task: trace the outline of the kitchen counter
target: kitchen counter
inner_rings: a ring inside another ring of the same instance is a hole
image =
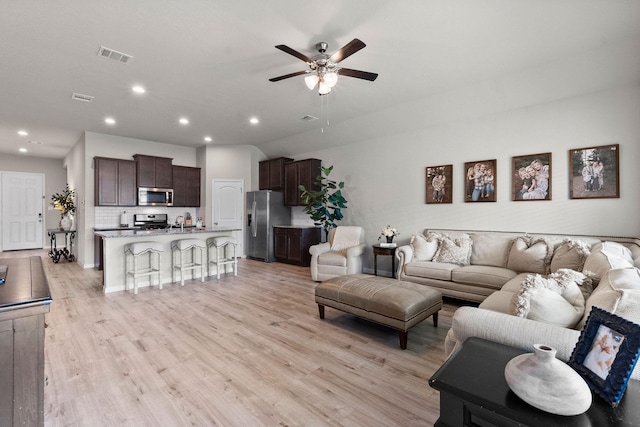
[[[208,227],[204,228],[186,227],[182,230],[176,227],[168,229],[155,229],[151,230],[133,229],[124,229],[94,230],[94,234],[101,243],[103,264],[103,291],[106,293],[125,290],[125,262],[124,249],[125,245],[145,240],[153,241],[162,244],[164,250],[161,256],[161,280],[163,284],[172,282],[172,266],[171,241],[185,238],[195,238],[205,241],[210,237],[225,235],[231,235],[235,237],[241,242],[242,238],[241,228],[227,227]],[[149,287],[148,278],[140,278],[138,282],[138,288]],[[144,263],[148,262],[147,257],[140,257],[138,261]],[[186,272],[186,278],[190,279],[191,272]]]

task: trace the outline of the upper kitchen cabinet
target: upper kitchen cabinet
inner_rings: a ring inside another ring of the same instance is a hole
[[[284,164],[285,172],[284,203],[287,206],[304,206],[301,197],[301,192],[297,187],[302,184],[307,189],[317,189],[316,179],[321,173],[321,160],[317,159],[305,159]]]
[[[133,156],[137,164],[137,187],[160,188],[165,188],[169,189],[173,188],[173,180],[172,159],[145,155],[137,154]]]
[[[137,193],[136,188],[136,162],[131,160],[96,157],[94,159],[94,177],[95,197],[94,204],[97,206],[135,206]]]
[[[259,190],[269,190],[280,191],[284,190],[284,165],[294,160],[290,158],[282,157],[259,162]]]
[[[200,207],[201,173],[201,169],[195,167],[177,166],[173,166],[173,188],[174,190],[173,207]]]

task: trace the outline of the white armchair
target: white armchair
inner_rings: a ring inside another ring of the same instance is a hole
[[[309,251],[311,255],[311,263],[310,267],[312,280],[317,281],[323,281],[340,275],[362,273],[362,259],[365,251],[364,234],[364,228],[356,226],[340,226],[329,231],[328,242],[318,244],[310,247]]]

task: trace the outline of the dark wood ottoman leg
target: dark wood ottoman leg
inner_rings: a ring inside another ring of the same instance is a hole
[[[434,327],[437,327],[438,325],[438,312],[436,312],[432,315],[433,319],[433,323]]]
[[[408,338],[408,331],[399,331],[400,348],[403,350],[406,350],[407,346]]]
[[[319,313],[320,319],[324,319],[325,315],[325,306],[320,304],[318,304]]]

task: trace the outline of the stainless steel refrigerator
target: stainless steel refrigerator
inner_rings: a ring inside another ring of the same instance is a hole
[[[245,250],[247,257],[264,261],[269,262],[275,261],[274,250],[274,233],[273,226],[286,225],[290,225],[291,221],[291,212],[290,207],[284,205],[283,193],[269,190],[247,192],[247,203],[246,207],[247,211],[246,226],[246,246]]]

